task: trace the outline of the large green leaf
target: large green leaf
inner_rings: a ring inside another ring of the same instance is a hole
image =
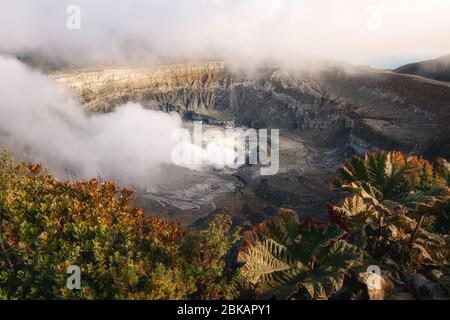
[[[241,272],[242,276],[256,286],[258,293],[264,296],[273,295],[281,299],[290,298],[300,298],[305,297],[305,290],[309,293],[310,297],[315,299],[328,297],[337,292],[342,285],[345,274],[352,264],[357,262],[361,256],[355,247],[340,239],[345,233],[337,226],[331,226],[315,223],[309,218],[302,222],[293,211],[282,211],[274,219],[256,226],[253,231],[244,233],[245,245],[241,250],[238,256],[238,261],[242,263]]]
[[[337,226],[323,226],[315,224],[308,220],[304,225],[298,237],[298,242],[291,248],[292,254],[295,258],[307,264],[311,264],[316,257],[320,253],[322,249],[329,247],[331,243],[342,237],[346,233]]]
[[[277,282],[279,278],[289,277],[293,270],[299,270],[303,267],[301,263],[293,260],[290,256],[287,247],[269,238],[257,241],[251,245],[250,249],[241,251],[238,257],[238,262],[245,262],[245,265],[241,268],[241,272],[251,283],[256,284],[260,281],[268,283]]]
[[[303,278],[299,284],[300,289],[299,292],[300,296],[305,299],[326,299],[339,291],[343,284],[345,274],[350,267],[356,265],[360,255],[355,246],[351,245],[343,240],[338,240],[331,245],[328,249],[321,252],[317,258],[314,268]]]
[[[406,157],[405,155],[399,152],[378,152],[367,154],[364,159],[355,157],[345,162],[339,171],[337,177],[334,182],[335,187],[339,189],[352,184],[356,184],[366,192],[379,201],[386,200],[391,200],[398,201],[404,198],[410,191],[417,190],[426,191],[436,187],[449,187],[445,181],[446,175],[446,165],[441,165],[434,169],[432,165],[427,161],[415,156]]]
[[[336,206],[328,205],[329,212],[332,222],[336,223],[344,230],[351,232],[356,230],[354,229],[361,229],[361,226],[367,223],[372,223],[378,219],[378,213],[373,206],[365,202],[363,198],[357,195],[346,198],[341,206]]]

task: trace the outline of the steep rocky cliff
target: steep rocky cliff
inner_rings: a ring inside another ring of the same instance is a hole
[[[371,148],[398,149],[409,152],[426,153],[431,145],[435,147],[447,136],[450,120],[450,84],[399,74],[349,66],[324,67],[313,72],[269,67],[254,69],[231,69],[221,63],[209,63],[140,68],[75,71],[68,73],[57,73],[52,75],[56,80],[74,90],[90,111],[110,111],[116,106],[130,101],[138,102],[149,108],[178,112],[186,119],[202,119],[207,122],[218,123],[233,121],[238,125],[278,128],[309,134],[317,131],[321,139],[334,138],[337,132],[346,136],[350,144],[358,154]],[[442,145],[442,155],[450,155],[448,146]]]
[[[450,84],[412,76],[348,65],[329,65],[313,70],[302,70],[273,67],[246,68],[231,68],[222,63],[206,63],[140,68],[89,70],[53,73],[53,79],[73,90],[91,112],[108,112],[118,105],[131,101],[140,103],[147,108],[178,112],[187,120],[200,119],[210,124],[233,124],[259,128],[281,128],[280,157],[280,172],[273,176],[260,176],[258,166],[243,167],[235,175],[236,191],[211,197],[213,188],[206,187],[204,196],[197,194],[189,201],[199,206],[186,211],[175,204],[180,201],[180,194],[187,197],[183,189],[178,194],[176,187],[184,184],[181,180],[165,188],[171,192],[163,195],[170,206],[170,197],[174,200],[169,214],[185,224],[200,223],[202,217],[212,215],[219,210],[229,210],[242,224],[259,222],[278,207],[288,207],[301,212],[321,216],[325,211],[324,203],[334,196],[328,189],[327,181],[343,160],[351,155],[378,149],[394,149],[431,156],[450,156],[449,138],[450,134]],[[211,180],[216,184],[230,184],[230,177],[205,176],[197,180],[201,183]],[[158,212],[158,205],[143,196],[144,205]],[[176,176],[193,177],[188,172]],[[194,178],[190,183],[190,187],[196,183]]]

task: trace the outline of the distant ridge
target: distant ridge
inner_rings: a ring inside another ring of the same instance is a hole
[[[416,75],[436,80],[450,82],[450,54],[435,59],[422,61],[420,62],[408,64],[400,67],[394,70],[394,72],[405,74],[409,74]]]

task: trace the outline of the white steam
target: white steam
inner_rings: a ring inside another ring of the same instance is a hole
[[[158,169],[161,164],[170,162],[171,145],[171,135],[173,130],[180,129],[182,122],[179,115],[147,110],[136,104],[129,104],[119,107],[113,113],[87,116],[77,101],[70,96],[68,92],[43,75],[34,72],[15,60],[0,57],[0,147],[10,147],[21,160],[40,161],[61,177],[71,172],[78,177],[88,178],[100,176],[143,186],[150,185],[158,173]]]

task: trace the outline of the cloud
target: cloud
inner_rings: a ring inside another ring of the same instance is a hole
[[[17,0],[2,4],[0,12],[0,50],[7,53],[39,52],[51,59],[77,65],[122,64],[150,63],[164,59],[200,59],[215,58],[248,62],[261,62],[271,60],[292,62],[302,57],[319,57],[345,60],[356,63],[383,64],[394,61],[445,54],[450,52],[450,23],[448,19],[450,12],[450,2],[446,0],[350,0],[344,1],[322,0],[119,0],[69,0]],[[81,7],[81,30],[67,30],[66,25],[66,7],[72,3]]]

